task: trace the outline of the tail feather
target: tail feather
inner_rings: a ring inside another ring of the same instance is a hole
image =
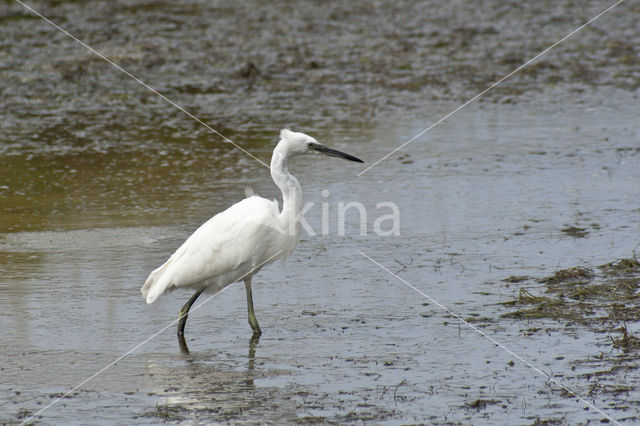
[[[170,259],[158,268],[151,272],[141,289],[142,296],[146,299],[146,303],[149,304],[153,303],[160,295],[162,295],[169,285],[170,281],[168,277],[164,274],[169,266],[172,259]]]

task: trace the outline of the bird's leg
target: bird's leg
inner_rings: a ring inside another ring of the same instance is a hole
[[[247,371],[247,379],[244,383],[250,386],[254,386],[254,376],[255,362],[256,348],[259,342],[259,337],[254,334],[251,338],[249,342],[248,366]]]
[[[253,337],[259,337],[262,333],[255,315],[254,310],[252,297],[251,280],[250,276],[244,280],[247,296],[248,316],[248,320],[251,327],[253,331]]]
[[[179,339],[184,339],[184,330],[188,316],[189,311],[192,305],[205,289],[206,288],[202,288],[195,293],[193,295],[185,304],[180,310],[178,327],[177,334]]]

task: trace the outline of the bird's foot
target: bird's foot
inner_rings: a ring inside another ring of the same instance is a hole
[[[178,336],[178,340],[181,353],[185,354],[189,354],[189,349],[183,336],[179,334]]]

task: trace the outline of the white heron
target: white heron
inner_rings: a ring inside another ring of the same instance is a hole
[[[328,148],[306,134],[283,129],[280,133],[280,140],[273,152],[270,167],[271,177],[282,193],[283,205],[281,211],[277,200],[270,200],[247,193],[246,198],[214,216],[198,228],[163,265],[151,272],[141,289],[142,294],[148,304],[152,303],[166,291],[176,288],[189,288],[197,290],[181,309],[177,333],[181,345],[184,349],[184,329],[190,308],[205,289],[216,292],[235,282],[244,280],[246,290],[249,322],[255,339],[262,334],[254,312],[251,286],[252,276],[265,266],[279,259],[286,260],[298,243],[301,229],[299,220],[302,208],[302,194],[299,182],[288,170],[288,162],[294,156],[316,152],[326,155],[363,163],[360,159],[345,153]]]

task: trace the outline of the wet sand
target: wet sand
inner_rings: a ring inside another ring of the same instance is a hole
[[[556,297],[541,280],[573,266],[590,268],[633,256],[640,239],[640,157],[637,85],[638,5],[626,4],[528,69],[360,177],[352,164],[301,158],[293,168],[309,201],[317,203],[305,218],[319,230],[322,201],[330,204],[331,233],[322,237],[305,235],[284,268],[274,264],[254,278],[256,312],[264,333],[257,345],[250,344],[243,287],[234,284],[190,316],[186,332],[191,354],[180,354],[173,326],[40,415],[38,423],[322,422],[455,423],[598,423],[604,418],[359,254],[359,249],[622,423],[635,424],[640,405],[637,348],[620,346],[620,339],[640,336],[638,321],[591,322],[612,303],[611,297],[593,297],[589,323],[565,317],[512,317],[532,305],[515,305],[524,289],[535,297]],[[5,108],[0,126],[0,321],[4,328],[0,358],[0,422],[20,423],[174,320],[189,294],[175,291],[146,306],[138,291],[145,278],[206,218],[242,198],[245,184],[267,197],[278,196],[267,170],[27,13],[16,3],[0,5],[0,90]],[[304,2],[294,11],[290,3],[226,7],[204,3],[34,3],[40,10],[267,162],[279,128],[287,124],[371,163],[604,8],[605,2],[587,2],[577,10],[567,1],[550,10],[534,5],[490,3],[481,9],[461,1],[439,8],[406,2],[372,8],[357,2],[320,6]],[[375,236],[376,202],[394,201],[401,211],[401,236]],[[368,235],[360,236],[357,215],[347,215],[346,236],[337,236],[337,202],[362,202],[369,212]],[[634,289],[623,302],[630,309],[638,306]]]

